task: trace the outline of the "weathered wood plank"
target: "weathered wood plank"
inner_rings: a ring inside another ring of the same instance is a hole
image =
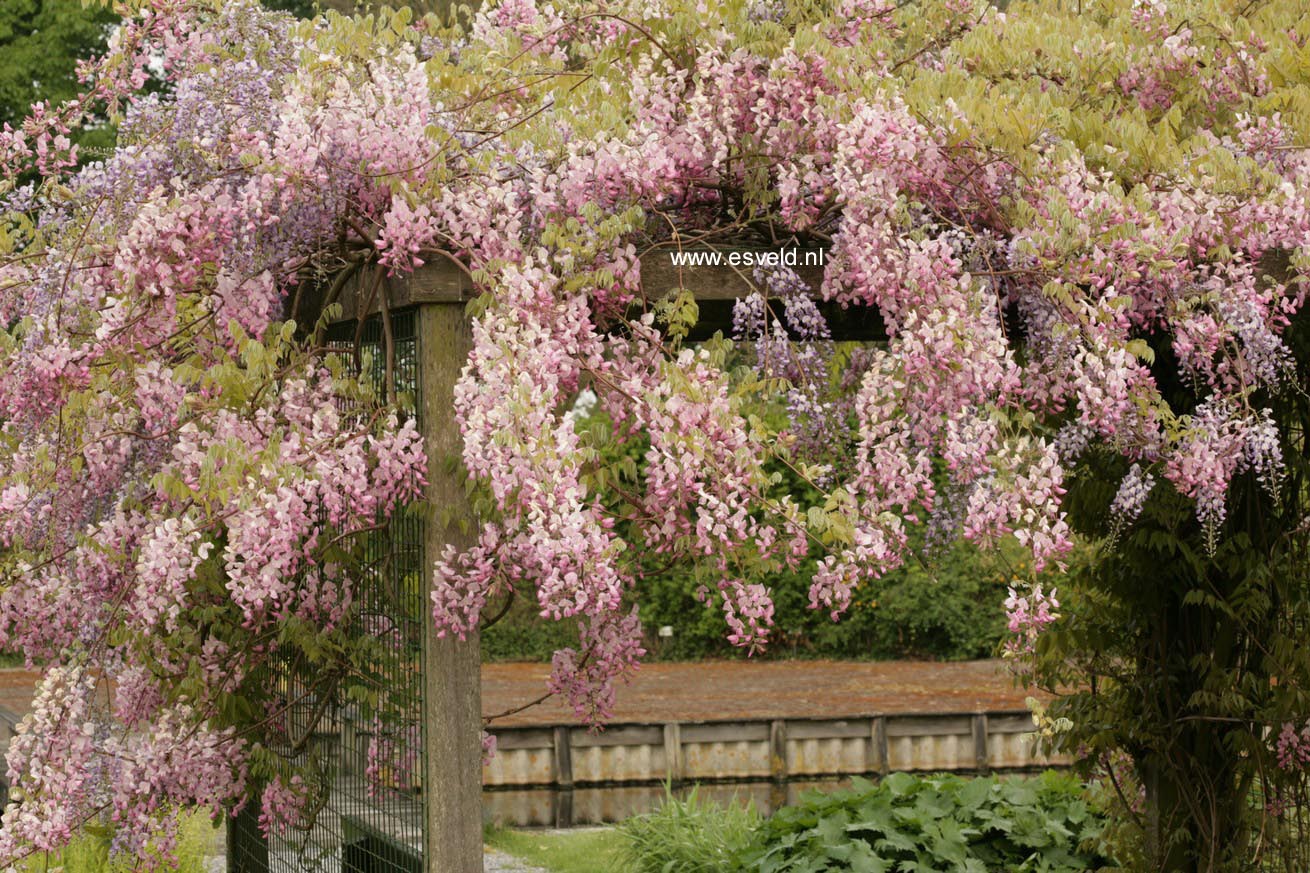
[[[784,781],[788,775],[788,764],[787,745],[788,731],[787,722],[780,719],[771,721],[769,738],[770,752],[770,777],[775,781]]]
[[[571,828],[574,823],[574,791],[570,788],[554,793],[554,827],[559,828]]]
[[[1026,713],[1020,714],[1000,714],[990,713],[988,717],[988,731],[990,735],[1020,733],[1029,733],[1035,730],[1035,726],[1030,714]]]
[[[897,716],[887,716],[886,732],[889,737],[908,737],[958,735],[972,735],[971,716],[964,715],[956,716]]]
[[[886,719],[880,716],[872,719],[869,755],[868,756],[868,768],[871,772],[875,771],[884,776],[889,773],[890,763],[889,743],[886,728]]]
[[[573,785],[572,746],[570,739],[570,729],[562,727],[556,727],[553,732],[553,771],[555,784],[561,787],[568,788]]]
[[[553,731],[549,728],[512,728],[496,729],[491,730],[497,737],[497,749],[511,750],[552,748],[553,744]]]
[[[680,725],[675,722],[664,724],[663,729],[663,738],[666,767],[666,779],[672,785],[676,785],[682,780],[685,771],[681,744]]]
[[[683,744],[699,743],[768,741],[770,733],[769,723],[762,721],[745,722],[701,723],[686,724],[682,726],[681,735]]]
[[[662,742],[663,730],[660,726],[649,726],[634,725],[611,727],[599,732],[593,732],[584,728],[572,728],[571,741],[574,748],[618,746],[653,745]]]
[[[988,736],[988,718],[984,713],[973,716],[972,723],[976,769],[980,772],[987,772],[989,763]]]
[[[791,720],[787,721],[788,738],[793,740],[814,739],[859,738],[868,737],[870,729],[870,719],[818,720]]]

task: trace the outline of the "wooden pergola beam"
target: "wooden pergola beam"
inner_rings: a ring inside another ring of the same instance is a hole
[[[734,267],[726,264],[680,267],[673,264],[669,249],[656,249],[641,258],[642,286],[651,304],[680,288],[691,291],[700,308],[700,320],[687,339],[702,342],[721,330],[726,336],[731,333],[733,303],[759,289],[750,278],[751,268]],[[478,294],[467,272],[446,259],[435,258],[412,273],[382,278],[383,286],[376,294],[372,291],[378,276],[371,270],[360,271],[342,289],[340,300],[345,320],[376,314],[380,308],[380,296],[384,291],[392,309],[431,304],[466,303]],[[819,308],[826,317],[835,340],[877,342],[886,339],[885,325],[874,307],[846,306],[818,300]],[[823,267],[798,266],[793,269],[811,289],[818,289],[822,281]],[[733,250],[719,249],[725,255]]]

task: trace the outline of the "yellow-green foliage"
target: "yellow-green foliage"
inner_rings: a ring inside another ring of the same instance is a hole
[[[824,73],[841,82],[840,99],[822,98],[827,107],[849,112],[860,100],[895,96],[931,127],[949,131],[951,143],[968,143],[1027,175],[1058,164],[1040,157],[1049,148],[1105,174],[1107,205],[1140,197],[1139,186],[1203,190],[1244,196],[1277,180],[1253,161],[1213,147],[1214,137],[1234,134],[1242,117],[1278,113],[1293,142],[1310,144],[1310,39],[1310,5],[1298,0],[1180,0],[1168,3],[1163,24],[1195,51],[1196,69],[1160,71],[1160,38],[1149,36],[1135,19],[1134,0],[1021,0],[1009,4],[922,2],[901,3],[894,15],[898,33],[868,24],[854,42],[833,41],[829,36],[844,20],[835,0],[788,2],[783,21],[756,20],[748,0],[712,4],[673,0],[662,17],[645,17],[642,3],[556,2],[562,17],[621,18],[639,28],[638,44],[615,44],[596,50],[572,47],[553,56],[468,42],[458,54],[440,50],[427,64],[431,80],[451,102],[464,98],[489,129],[503,129],[508,143],[546,155],[593,137],[617,143],[643,122],[630,95],[635,71],[663,69],[693,81],[704,53],[748,51],[764,59],[813,54],[825,59]],[[318,38],[334,46],[349,45],[361,55],[394,50],[405,18],[382,15],[357,22],[337,18]],[[775,201],[768,169],[780,156],[752,155],[750,142],[741,142],[733,159],[747,170],[746,204],[766,208]],[[580,257],[633,229],[634,216],[616,216],[604,227],[553,227],[551,240],[579,247]],[[1146,106],[1120,80],[1142,70],[1158,74],[1170,93],[1167,108]],[[1226,69],[1267,84],[1235,102],[1209,98]],[[1088,217],[1053,202],[1049,221],[1069,228],[1069,249],[1087,245]],[[1030,204],[1000,204],[1012,226],[1021,227],[1033,220]],[[430,16],[429,32],[455,33]],[[467,28],[471,19],[465,14],[449,27]],[[1135,229],[1124,225],[1111,233],[1130,237]]]
[[[91,828],[76,838],[62,852],[38,853],[27,858],[22,869],[25,873],[133,873],[140,868],[140,860],[135,857],[110,858],[111,829]],[[180,831],[175,863],[165,868],[170,873],[205,873],[204,859],[217,839],[216,827],[206,814],[194,814],[185,818]]]

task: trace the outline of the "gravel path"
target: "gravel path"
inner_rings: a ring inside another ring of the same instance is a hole
[[[484,849],[484,873],[549,873],[542,868],[530,865],[506,853],[493,849]]]

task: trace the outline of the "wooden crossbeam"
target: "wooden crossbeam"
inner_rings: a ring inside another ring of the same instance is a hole
[[[689,342],[705,341],[718,332],[731,335],[733,303],[759,289],[751,279],[751,269],[724,264],[676,267],[670,256],[671,249],[656,249],[641,257],[642,286],[649,306],[682,288],[691,291],[698,304],[701,318],[688,337]],[[379,278],[374,269],[360,271],[345,284],[340,295],[344,321],[378,313],[383,290],[392,310],[432,303],[457,303],[469,301],[478,294],[468,274],[445,259],[435,259],[410,274],[382,277],[377,293],[373,289]],[[885,326],[875,307],[846,306],[818,300],[819,309],[827,319],[834,340],[876,342],[886,340]],[[792,268],[816,292],[822,281],[822,267],[802,266]],[[639,313],[644,305],[634,304],[632,315]],[[718,250],[725,255],[733,250]]]
[[[698,302],[713,301],[733,301],[749,295],[760,286],[752,280],[752,266],[735,266],[729,262],[734,255],[742,255],[757,259],[761,256],[775,254],[775,250],[741,249],[681,250],[669,247],[651,250],[641,257],[642,287],[648,295],[661,296],[673,289],[686,288],[692,291]],[[811,288],[817,291],[823,279],[823,267],[799,264],[790,268]],[[679,253],[692,256],[702,252],[719,255],[720,263],[694,266],[679,266],[674,263],[674,255]]]

